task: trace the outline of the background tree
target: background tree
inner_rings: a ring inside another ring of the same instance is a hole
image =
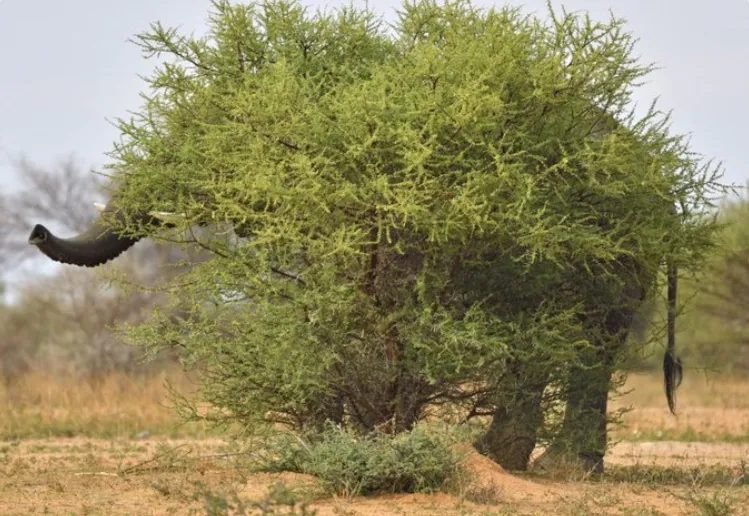
[[[749,212],[749,205],[746,196],[733,202],[726,203],[720,217],[726,226],[722,236],[725,244],[720,253],[716,255],[703,275],[696,277],[697,284],[690,289],[695,295],[693,314],[689,318],[690,328],[694,333],[692,354],[700,359],[705,367],[721,367],[728,372],[738,373],[749,370],[749,266],[749,240],[744,230]]]
[[[56,230],[65,232],[79,231],[90,223],[96,214],[92,203],[102,196],[100,190],[103,183],[103,177],[92,170],[84,170],[76,161],[74,157],[70,156],[61,160],[53,167],[42,167],[21,156],[13,164],[20,187],[12,193],[3,195],[2,212],[3,232],[6,236],[3,247],[3,253],[8,266],[19,265],[29,258],[36,255],[27,242],[28,229],[38,219],[52,221]]]
[[[680,294],[684,302],[689,302],[684,310],[680,327],[681,339],[685,342],[684,355],[685,360],[697,367],[715,371],[722,375],[731,374],[742,374],[749,370],[749,350],[747,309],[749,301],[749,241],[744,229],[749,211],[747,199],[745,195],[726,200],[722,203],[719,219],[723,226],[719,237],[721,245],[711,257],[707,265],[698,273],[685,278]],[[657,313],[662,318],[662,310]]]
[[[0,259],[6,273],[15,272],[12,293],[12,302],[0,308],[0,376],[6,382],[12,382],[30,371],[60,376],[71,374],[95,380],[113,372],[138,373],[152,372],[173,360],[166,354],[146,367],[141,364],[142,351],[123,344],[111,328],[117,323],[142,321],[148,317],[154,305],[163,302],[164,295],[155,290],[135,290],[110,283],[112,276],[144,286],[155,286],[159,280],[179,272],[184,253],[173,245],[144,242],[103,274],[65,268],[40,271],[39,264],[29,263],[37,255],[25,239],[32,220],[50,220],[59,231],[82,231],[97,214],[92,203],[106,198],[101,192],[102,176],[82,167],[70,156],[53,167],[43,167],[22,158],[15,162],[16,175],[21,186],[17,191],[4,194],[0,203],[0,216],[3,239],[0,243]],[[192,260],[199,260],[199,253],[192,251]],[[32,268],[35,274],[25,273]]]

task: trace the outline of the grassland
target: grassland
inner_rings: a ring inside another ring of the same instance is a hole
[[[749,516],[749,380],[705,378],[691,371],[679,393],[679,416],[673,417],[665,409],[659,377],[632,375],[627,386],[634,390],[611,404],[614,409],[632,404],[635,408],[624,416],[627,428],[613,431],[618,442],[608,455],[608,473],[601,479],[587,478],[574,471],[512,475],[475,453],[466,456],[466,474],[442,493],[349,498],[328,497],[313,477],[295,474],[255,474],[247,469],[246,455],[201,425],[181,426],[170,410],[163,383],[167,378],[185,393],[195,388],[190,378],[176,372],[145,380],[117,374],[95,382],[30,375],[12,386],[0,389],[0,514],[90,514],[135,515],[228,513],[221,504],[235,496],[245,503],[256,502],[260,505],[239,510],[247,514],[304,514],[301,508],[266,503],[271,487],[280,482],[321,515],[577,515],[714,515]]]

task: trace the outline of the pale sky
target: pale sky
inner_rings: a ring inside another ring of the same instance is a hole
[[[50,164],[73,152],[84,165],[100,166],[118,133],[108,120],[123,116],[140,106],[139,92],[145,87],[137,74],[148,74],[154,65],[142,58],[137,47],[125,41],[157,20],[201,33],[210,4],[207,0],[131,0],[124,2],[96,0],[0,0],[0,182],[11,186],[13,182],[9,159],[24,154],[41,165]],[[694,151],[724,161],[728,180],[743,183],[749,179],[749,145],[745,123],[749,110],[749,0],[553,0],[554,7],[565,6],[569,11],[588,10],[594,18],[607,19],[609,9],[629,21],[627,28],[641,39],[637,50],[644,60],[657,62],[664,69],[654,72],[639,96],[643,104],[658,94],[664,108],[674,108],[674,129],[692,134]],[[400,2],[392,0],[371,0],[370,5],[389,20]],[[545,0],[514,2],[529,12],[545,13]],[[336,1],[318,2],[307,0],[304,4],[333,7],[345,2]],[[498,2],[481,1],[480,5],[502,4]]]
[[[101,167],[118,134],[110,121],[140,107],[139,93],[145,86],[137,74],[149,74],[155,63],[143,59],[138,48],[125,40],[157,21],[201,34],[210,5],[209,0],[131,0],[124,2],[96,0],[0,0],[0,188],[14,188],[12,160],[24,154],[38,165],[51,165],[73,153],[83,167]],[[610,10],[629,21],[625,29],[641,39],[636,49],[644,62],[655,62],[663,68],[653,73],[636,97],[643,106],[659,95],[661,108],[673,109],[673,129],[680,133],[691,133],[693,151],[724,162],[726,181],[744,185],[749,179],[749,143],[746,125],[749,115],[749,0],[552,0],[555,8],[563,6],[569,11],[587,10],[595,18],[607,22]],[[394,10],[401,2],[395,0],[371,0],[368,5],[392,22]],[[545,16],[545,0],[528,0],[508,3],[523,6],[525,11]],[[334,7],[348,1],[306,1],[305,5]],[[477,5],[500,5],[504,3],[483,0]],[[81,199],[88,204],[97,199]]]

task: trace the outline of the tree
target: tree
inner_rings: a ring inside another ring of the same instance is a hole
[[[129,339],[151,350],[178,348],[185,363],[203,367],[202,397],[215,408],[208,418],[241,423],[250,431],[278,422],[299,430],[318,429],[328,420],[366,432],[408,430],[436,405],[460,406],[468,416],[494,415],[483,449],[499,461],[520,468],[537,441],[573,440],[573,454],[594,456],[594,465],[605,452],[606,398],[634,309],[658,290],[663,261],[687,271],[700,265],[712,246],[716,223],[707,215],[718,172],[694,158],[683,137],[669,135],[668,120],[653,108],[639,120],[629,109],[632,86],[651,69],[631,59],[632,37],[622,33],[620,20],[601,25],[567,15],[546,26],[512,8],[482,11],[465,1],[405,3],[394,30],[388,32],[370,12],[351,9],[311,16],[295,2],[234,5],[217,0],[206,39],[184,37],[157,24],[137,39],[147,55],[167,54],[174,57],[148,80],[153,90],[137,118],[119,123],[125,141],[111,153],[117,188],[104,219],[122,237],[110,251],[87,242],[69,246],[38,226],[32,237],[48,254],[91,266],[110,258],[144,235],[197,243],[214,256],[167,284],[181,318],[158,312],[151,322],[129,329]],[[523,443],[509,458],[499,451],[504,438]],[[165,228],[153,214],[164,211],[176,214]],[[195,233],[196,226],[220,229]]]

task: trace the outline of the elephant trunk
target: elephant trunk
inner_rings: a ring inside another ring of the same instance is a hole
[[[74,237],[68,238],[59,238],[43,225],[37,224],[33,229],[29,237],[29,243],[36,246],[40,251],[53,260],[61,263],[87,267],[95,267],[115,258],[135,244],[140,238],[120,236],[113,232],[99,216],[86,231]],[[111,210],[107,207],[102,210],[106,213]]]
[[[139,239],[119,236],[105,228],[95,225],[83,233],[75,237],[65,239],[57,237],[41,224],[37,224],[33,229],[29,239],[29,243],[36,246],[43,253],[53,260],[61,263],[89,267],[95,267],[115,258],[136,243]]]

